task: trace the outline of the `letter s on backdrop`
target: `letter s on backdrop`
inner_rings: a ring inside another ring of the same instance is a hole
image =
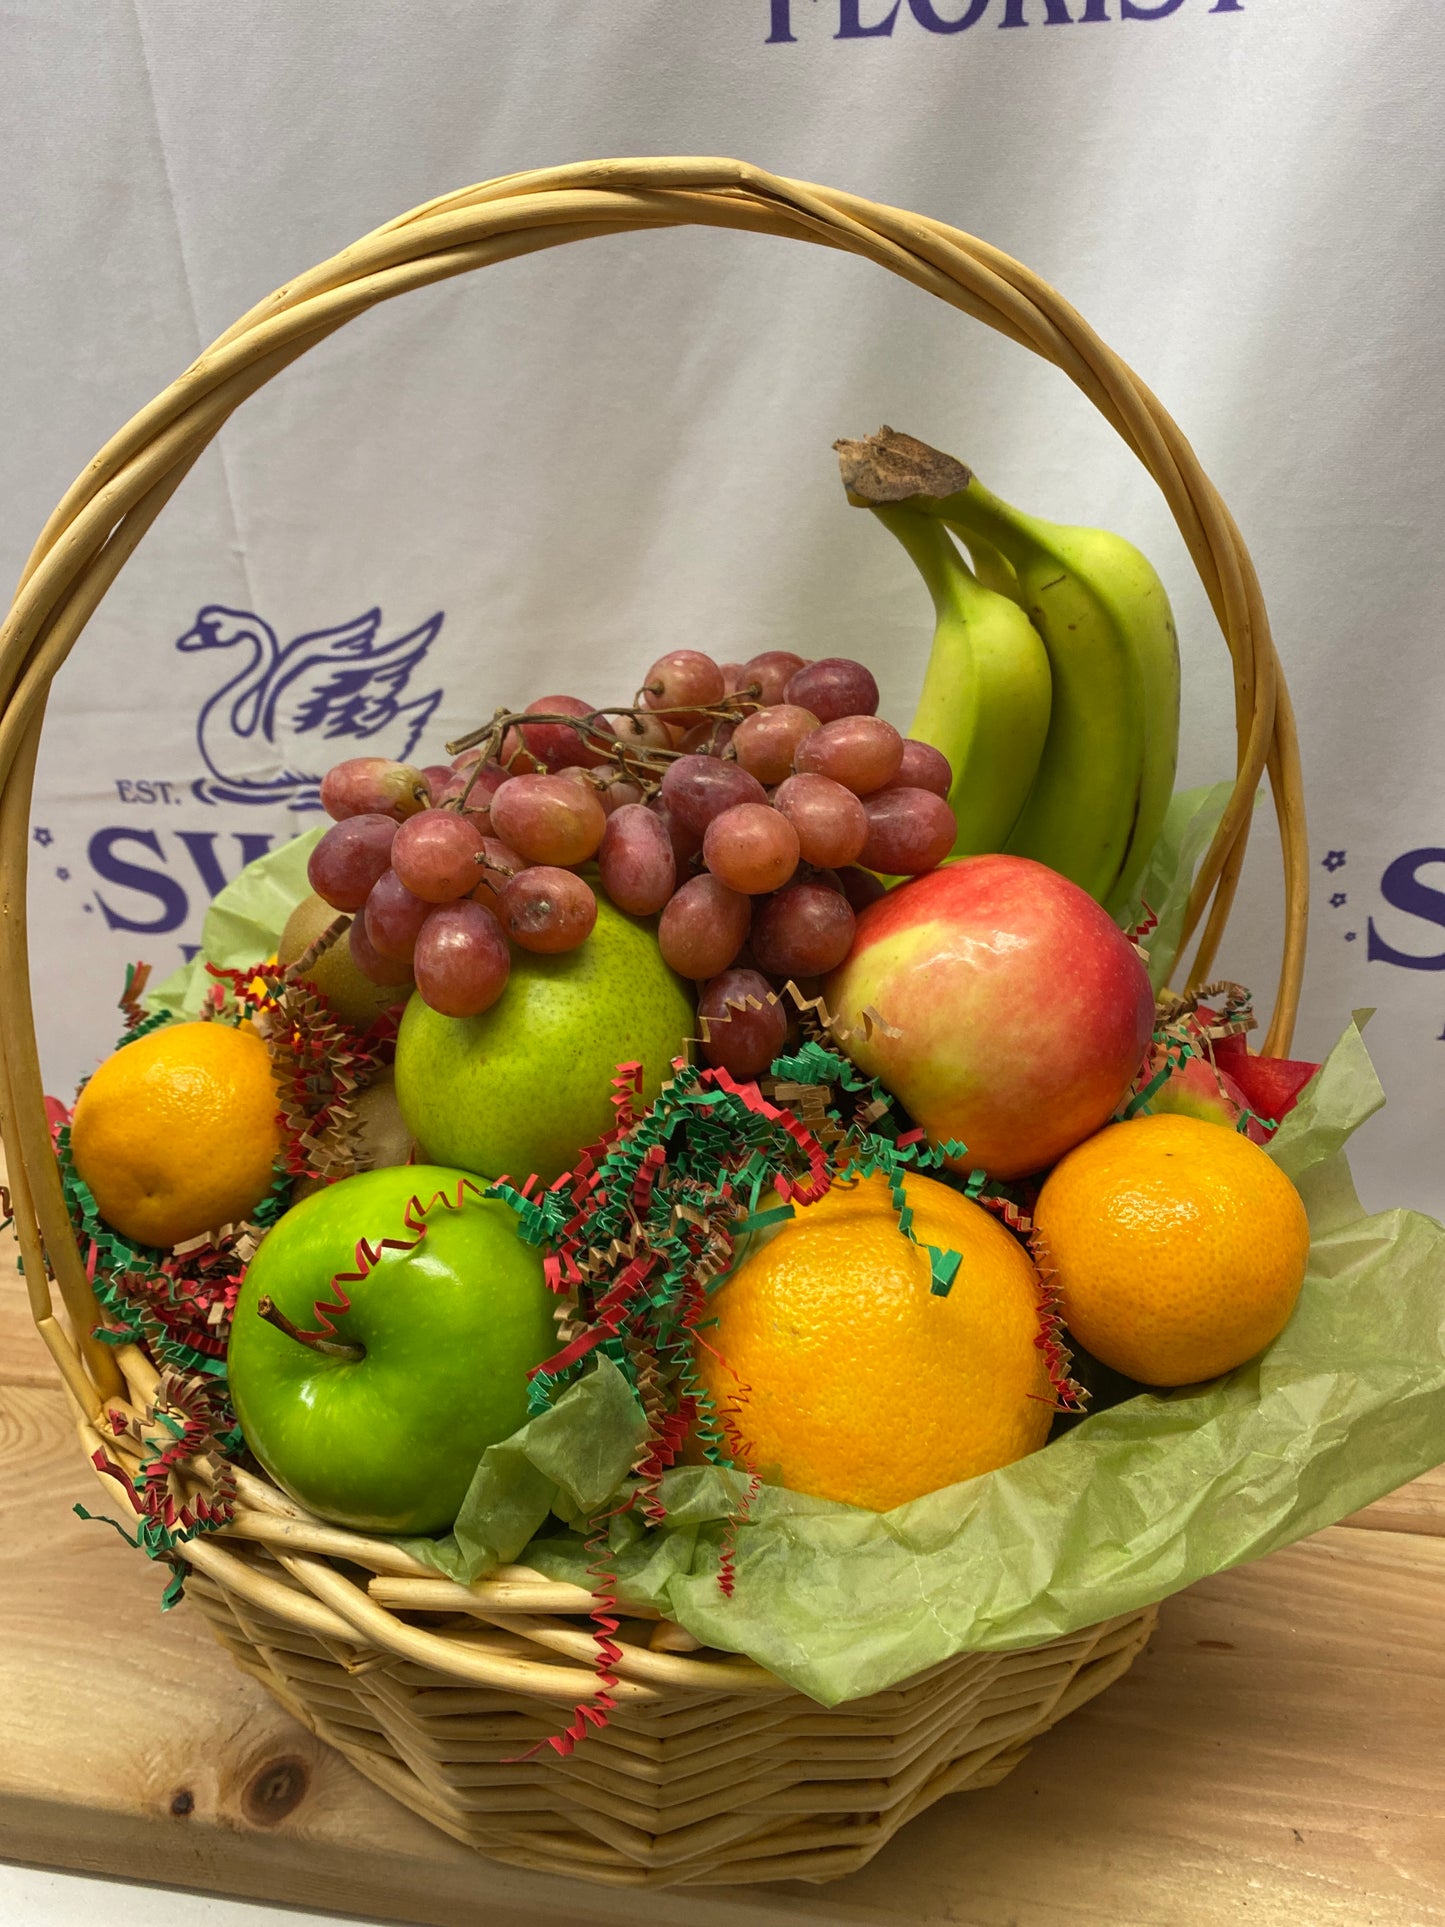
[[[1429,864],[1445,864],[1445,848],[1423,848],[1403,854],[1387,867],[1381,879],[1381,894],[1391,907],[1445,930],[1445,891],[1424,883],[1418,873]],[[1385,962],[1409,969],[1435,971],[1445,970],[1445,951],[1427,957],[1398,950],[1380,938],[1372,916],[1368,922],[1367,960]]]
[[[102,879],[153,898],[161,907],[158,915],[149,921],[128,917],[116,910],[97,892],[95,897],[110,928],[155,935],[177,929],[186,919],[189,909],[187,894],[180,884],[163,870],[150,870],[125,860],[116,853],[116,845],[126,841],[137,843],[164,863],[163,851],[155,831],[123,827],[100,829],[92,837],[87,850],[92,868]]]

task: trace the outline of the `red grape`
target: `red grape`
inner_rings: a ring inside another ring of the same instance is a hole
[[[345,760],[328,771],[319,785],[321,805],[335,821],[346,820],[364,814],[384,814],[399,821],[427,806],[428,788],[425,774],[416,768],[383,758],[362,757]]]
[[[808,708],[824,723],[847,716],[876,714],[880,694],[875,679],[865,666],[851,659],[823,658],[805,665],[790,677],[785,692],[786,702]]]
[[[685,882],[663,909],[658,929],[659,948],[666,964],[685,978],[703,979],[715,976],[732,964],[747,937],[751,913],[750,898],[727,888],[713,876],[704,873]]]
[[[696,754],[681,757],[670,764],[659,787],[659,798],[674,819],[687,829],[701,835],[718,815],[739,804],[766,805],[766,794],[759,781],[736,763]]]
[[[518,873],[501,889],[498,916],[507,935],[522,948],[539,954],[556,954],[578,948],[591,933],[597,917],[597,900],[587,882],[569,870],[547,866],[533,866]]]
[[[736,723],[713,718],[704,718],[702,722],[685,732],[679,740],[678,747],[689,753],[699,753],[720,756],[732,741],[737,727]]]
[[[905,738],[903,742],[903,756],[898,770],[887,787],[925,789],[947,799],[952,782],[952,770],[948,759],[933,746],[913,738]]]
[[[757,700],[768,707],[783,703],[787,684],[791,677],[805,666],[806,659],[792,652],[775,650],[763,652],[748,660],[743,666],[743,673],[740,690],[754,684],[759,692]]]
[[[825,775],[861,797],[880,789],[896,775],[902,759],[904,741],[898,731],[884,719],[869,715],[851,715],[823,725],[798,743],[794,765],[799,772]]]
[[[606,813],[591,789],[560,775],[527,775],[512,778],[498,789],[491,803],[493,832],[531,863],[554,864],[563,867],[583,862],[597,852],[606,825]]]
[[[609,761],[597,765],[584,775],[579,769],[561,772],[572,780],[584,783],[597,797],[608,816],[624,805],[641,803],[642,787],[617,764]]]
[[[837,872],[839,884],[855,914],[859,914],[870,904],[886,894],[886,887],[879,877],[872,872],[858,867],[849,866],[841,869]]]
[[[580,731],[565,723],[522,723],[517,729],[528,752],[547,770],[553,772],[572,766],[591,767],[607,759],[606,748],[594,747]],[[527,713],[547,713],[591,718],[594,707],[572,696],[561,695],[539,698],[527,705]]]
[[[792,773],[794,753],[802,740],[820,726],[812,712],[790,704],[779,704],[754,712],[739,725],[733,740],[734,753],[740,765],[765,785],[779,784]]]
[[[860,858],[866,868],[885,874],[917,875],[939,866],[950,853],[957,833],[956,819],[946,801],[927,789],[892,788],[865,799],[864,808],[869,820],[869,835]]]
[[[816,879],[794,883],[756,907],[749,941],[758,966],[770,975],[782,978],[817,976],[840,965],[851,947],[855,926],[854,914],[844,895]]]
[[[677,864],[668,829],[658,815],[639,804],[629,804],[617,809],[608,821],[597,857],[602,884],[612,902],[631,915],[651,915],[662,909],[676,889]]]
[[[433,904],[446,903],[468,894],[477,882],[476,858],[484,842],[481,830],[467,818],[450,810],[430,809],[412,818],[398,830],[391,854],[392,866],[407,890]]]
[[[481,748],[474,748],[458,755],[452,762],[452,795],[467,794],[466,814],[480,817],[488,813],[491,797],[504,781],[509,780],[513,772],[494,759],[484,760]]]
[[[733,695],[743,688],[747,681],[744,663],[728,661],[719,665],[723,675],[725,695]]]
[[[479,781],[464,804],[459,807],[455,801],[452,806],[478,829],[484,837],[496,835],[491,814],[496,790],[487,788],[484,781]],[[502,783],[516,780],[503,769],[497,788],[501,787]]]
[[[766,803],[743,803],[723,812],[710,823],[704,837],[703,854],[708,870],[730,888],[751,895],[776,890],[794,874],[800,855],[799,835],[787,819]]]
[[[491,910],[496,910],[499,893],[509,879],[529,866],[522,857],[499,839],[484,835],[478,872],[479,880],[469,894],[472,900]]]
[[[505,768],[509,776],[538,772],[542,766],[528,751],[515,727],[510,727],[504,732],[497,759]]]
[[[458,803],[471,784],[471,768],[463,770],[455,767],[449,767],[429,783],[431,807],[437,808]],[[486,814],[491,792],[480,778],[471,788],[465,812],[485,834],[487,829]],[[473,757],[473,767],[480,758]]]
[[[495,1002],[505,988],[510,970],[510,952],[501,926],[493,912],[467,899],[440,906],[428,917],[416,942],[414,972],[418,993],[432,1009],[454,1018],[479,1014]]]
[[[642,690],[646,706],[654,711],[687,712],[694,705],[714,704],[722,700],[725,693],[723,672],[712,658],[696,650],[680,649],[668,652],[651,665],[643,679]],[[689,727],[701,719],[696,713],[667,715],[667,722]]]
[[[641,805],[645,794],[640,783],[620,769],[617,776],[609,781],[600,795],[605,811],[610,815],[618,809],[631,805]]]
[[[372,948],[379,957],[403,962],[409,966],[416,939],[422,924],[434,906],[408,889],[393,870],[389,869],[379,879],[368,896],[364,910],[365,932]]]
[[[698,1004],[703,1055],[711,1066],[724,1068],[738,1079],[753,1079],[765,1073],[783,1048],[787,1032],[787,1017],[779,999],[764,977],[754,970],[731,968],[707,983]]]
[[[491,797],[478,786],[472,793],[464,807],[460,807],[460,799],[465,787],[463,779],[462,784],[442,801],[474,827],[483,838],[492,834],[490,811]]]
[[[491,796],[513,774],[499,762],[493,760],[478,764],[480,760],[480,752],[468,752],[471,761],[459,757],[453,767],[462,780],[463,790],[469,783],[468,810],[476,810],[489,805]],[[466,768],[456,767],[466,761]],[[473,781],[473,770],[478,771]]]
[[[678,875],[691,874],[695,860],[700,856],[702,848],[702,835],[685,828],[659,799],[654,797],[644,806],[659,819],[667,833],[672,848]]]
[[[615,713],[607,716],[603,719],[622,746],[637,750],[670,749],[672,740],[666,724],[661,718],[647,714]]]
[[[577,765],[568,765],[555,772],[561,779],[574,783],[600,803],[604,810],[604,815],[608,813],[602,792],[602,784],[597,780],[593,769]]]
[[[868,835],[868,819],[861,800],[848,789],[824,775],[804,774],[787,778],[774,793],[772,806],[794,826],[803,860],[815,866],[830,867],[854,862],[862,851]]]
[[[373,983],[384,986],[390,985],[399,987],[412,982],[412,966],[409,958],[388,957],[379,952],[371,942],[363,917],[355,916],[348,930],[348,944],[352,960],[361,974]]]
[[[399,827],[395,818],[377,812],[349,816],[326,831],[309,856],[307,874],[312,890],[336,910],[355,912],[362,908],[373,886],[391,865],[391,851]]]
[[[419,772],[426,785],[428,794],[433,802],[438,801],[438,792],[453,782],[457,773],[449,763],[423,766]]]

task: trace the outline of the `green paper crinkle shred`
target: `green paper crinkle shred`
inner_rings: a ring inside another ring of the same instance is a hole
[[[1258,1360],[1208,1385],[1137,1397],[1090,1417],[1026,1460],[880,1515],[790,1493],[717,1462],[666,1469],[652,1487],[666,1523],[644,1506],[618,1510],[637,1485],[650,1431],[631,1359],[599,1351],[588,1369],[559,1378],[544,1409],[483,1458],[451,1535],[408,1544],[425,1563],[464,1582],[516,1558],[548,1576],[590,1585],[589,1525],[610,1513],[606,1536],[620,1600],[667,1614],[706,1644],[746,1654],[825,1705],[878,1692],[963,1650],[1007,1651],[1036,1645],[1137,1608],[1331,1524],[1445,1460],[1445,1228],[1405,1209],[1365,1215],[1356,1198],[1341,1147],[1383,1100],[1357,1027],[1350,1025],[1267,1149],[1300,1189],[1312,1224],[1311,1266],[1291,1325]],[[305,856],[315,833],[243,870],[208,922],[203,958],[240,967],[272,948],[289,908],[305,894]],[[1178,796],[1143,887],[1159,926],[1146,940],[1157,985],[1172,962],[1192,870],[1227,793],[1228,785]],[[764,1237],[789,1209],[754,1166],[736,1236]],[[800,1085],[821,1079],[829,1045],[817,1039],[777,1063],[778,1075]],[[517,1196],[523,1234],[542,1236],[554,1204]],[[169,1009],[184,1009],[200,994],[196,972],[161,988]],[[717,1578],[729,1540],[736,1584],[725,1596]],[[843,1091],[856,1074],[846,1062],[828,1069]],[[722,1112],[702,1124],[727,1136]]]

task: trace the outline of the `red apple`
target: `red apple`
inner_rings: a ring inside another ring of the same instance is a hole
[[[1190,1116],[1235,1130],[1239,1119],[1250,1108],[1240,1087],[1232,1078],[1201,1055],[1189,1058],[1173,1068],[1169,1077],[1148,1101],[1152,1112]],[[1269,1135],[1252,1113],[1246,1132],[1253,1142],[1264,1143]],[[1156,1074],[1161,1065],[1151,1062],[1143,1076],[1146,1082]]]
[[[960,1139],[968,1148],[955,1164],[1006,1179],[1040,1170],[1107,1122],[1132,1083],[1152,1034],[1154,1005],[1147,974],[1136,951],[1095,900],[1063,876],[1032,860],[994,853],[962,859],[897,887],[860,913],[853,949],[824,985],[827,1005],[856,1034],[847,1049],[862,1070],[879,1078],[934,1141]],[[862,1036],[864,1010],[872,1009],[890,1029]]]

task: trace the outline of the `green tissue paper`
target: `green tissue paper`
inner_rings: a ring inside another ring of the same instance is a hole
[[[662,1611],[708,1645],[746,1654],[824,1705],[878,1692],[961,1651],[1023,1649],[1162,1599],[1202,1577],[1266,1554],[1338,1520],[1445,1460],[1445,1227],[1408,1209],[1366,1216],[1354,1196],[1342,1145],[1384,1099],[1354,1021],[1267,1148],[1303,1193],[1313,1233],[1309,1272],[1292,1322],[1262,1357],[1215,1382],[1171,1393],[1141,1395],[1084,1420],[1024,1461],[880,1515],[762,1485],[735,1531],[732,1596],[718,1584],[720,1550],[749,1482],[717,1467],[677,1467],[661,1481],[667,1524],[647,1527],[636,1510],[618,1512],[608,1527],[620,1600]],[[407,1545],[424,1562],[462,1582],[517,1559],[550,1577],[590,1586],[586,1522],[625,1503],[645,1429],[639,1405],[619,1369],[603,1355],[550,1409],[484,1455],[452,1534]],[[217,899],[207,920],[202,957],[237,966],[270,954],[288,911],[303,894],[312,833],[253,865]],[[1160,919],[1149,940],[1158,983],[1172,966],[1190,880],[1229,792],[1227,783],[1177,796],[1141,892]],[[189,1015],[208,984],[200,961],[162,985],[151,1004]]]

